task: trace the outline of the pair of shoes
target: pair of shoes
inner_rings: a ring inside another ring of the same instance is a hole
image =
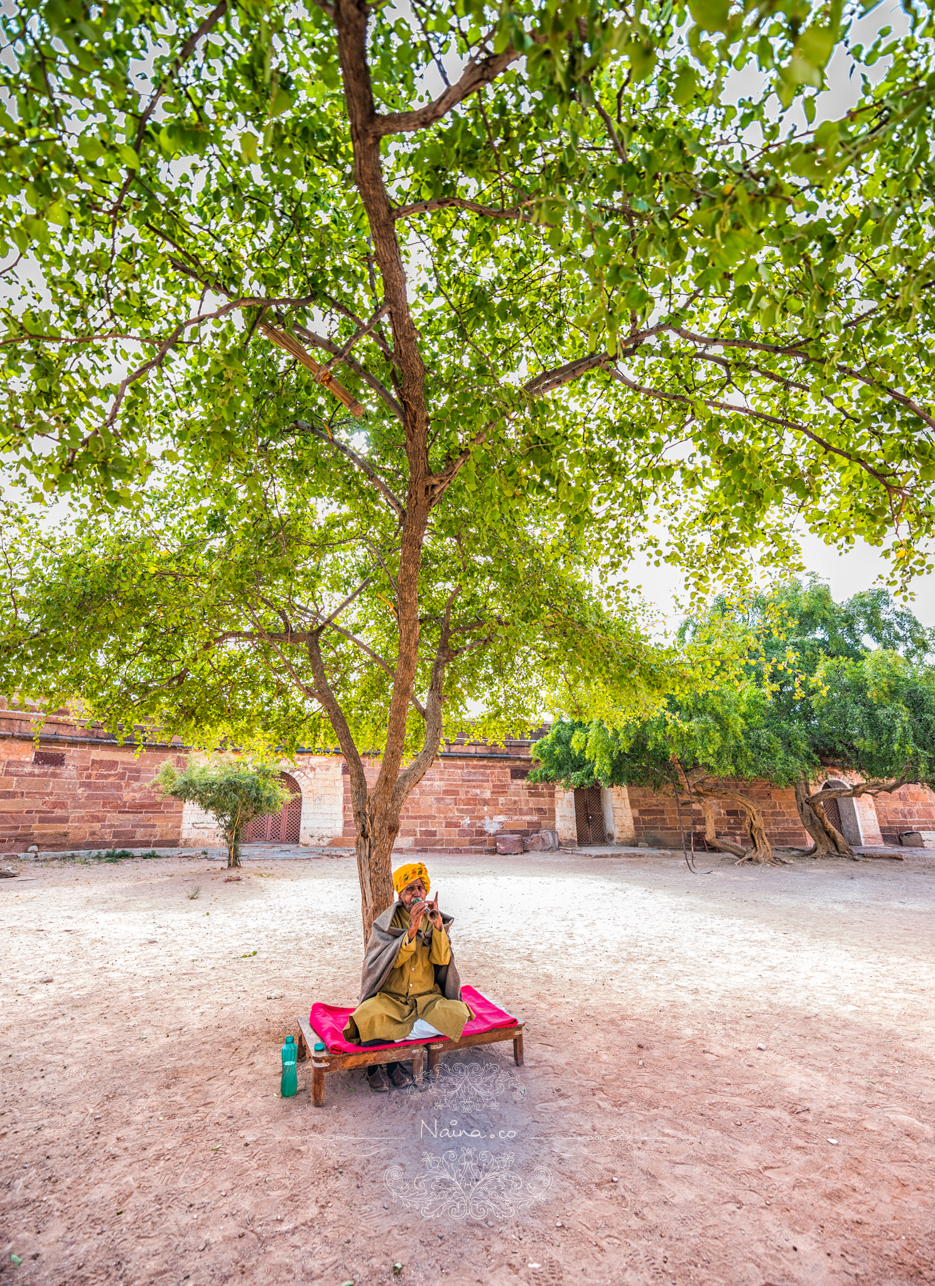
[[[381,1065],[377,1065],[372,1067],[368,1068],[367,1075],[368,1084],[372,1092],[379,1093],[388,1092],[390,1088],[390,1081],[385,1066]]]
[[[397,1088],[403,1088],[413,1083],[413,1076],[407,1071],[402,1063],[396,1063],[388,1066],[387,1071],[391,1082]]]

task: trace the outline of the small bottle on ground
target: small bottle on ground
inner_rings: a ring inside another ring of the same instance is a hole
[[[288,1035],[282,1050],[282,1063],[281,1094],[283,1098],[294,1096],[297,1092],[297,1071],[296,1064],[297,1052],[293,1035]]]

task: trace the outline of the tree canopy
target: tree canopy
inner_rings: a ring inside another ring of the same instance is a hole
[[[640,786],[674,795],[680,810],[685,807],[682,840],[687,844],[693,835],[693,809],[700,807],[707,842],[744,860],[769,863],[774,860],[759,803],[744,789],[744,784],[764,779],[780,786],[792,786],[810,756],[803,731],[768,720],[768,692],[750,679],[738,683],[732,680],[703,692],[670,696],[664,707],[645,720],[625,719],[615,726],[599,719],[590,723],[561,720],[533,748],[540,765],[529,775],[532,781],[558,781],[570,789],[599,784],[606,786]],[[717,832],[711,800],[728,801],[743,811],[751,844],[743,846]]]
[[[651,3],[630,9],[537,0],[491,8],[476,0],[398,10],[357,0],[223,0],[210,10],[175,0],[149,6],[24,3],[0,19],[8,56],[0,63],[4,201],[0,210],[0,252],[6,252],[2,353],[8,450],[50,490],[92,477],[107,501],[126,499],[157,460],[227,455],[287,360],[300,362],[304,431],[321,435],[320,469],[353,446],[387,482],[385,503],[402,509],[410,484],[433,507],[455,482],[500,509],[520,490],[553,496],[571,519],[598,512],[602,542],[619,562],[637,535],[653,544],[646,499],[679,499],[673,551],[703,581],[716,561],[764,539],[784,557],[783,521],[791,512],[829,540],[886,542],[904,575],[925,566],[935,459],[928,391],[932,383],[932,178],[928,128],[934,74],[927,11],[906,2],[900,39],[886,26],[861,43],[863,4]],[[839,121],[814,116],[832,53],[851,71],[857,101]],[[752,90],[733,102],[728,77],[746,66]],[[337,374],[361,423],[339,411]]]
[[[183,502],[190,482],[150,494],[146,508],[38,531],[28,520],[9,515],[5,531],[0,683],[4,692],[44,694],[50,707],[78,696],[86,713],[123,735],[149,739],[174,734],[190,745],[329,750],[340,744],[339,726],[362,753],[380,753],[386,741],[398,649],[393,532],[350,511],[331,512],[298,490],[282,495],[282,456],[258,506],[235,478],[217,479],[200,508]],[[486,521],[465,511],[455,532],[429,531],[420,568],[419,651],[405,726],[405,752],[434,758],[439,736],[471,731],[494,740],[529,730],[547,709],[598,709],[608,693],[635,711],[652,709],[667,689],[688,679],[668,649],[650,643],[625,598],[596,594],[580,547],[532,522]],[[690,649],[700,679],[711,642]]]
[[[768,595],[755,596],[747,612],[762,658],[750,661],[769,688],[768,723],[772,728],[798,729],[809,747],[794,788],[799,814],[819,853],[852,854],[851,844],[825,814],[824,800],[890,791],[910,782],[931,785],[935,779],[935,757],[932,752],[935,723],[935,631],[923,627],[910,610],[898,604],[886,590],[865,590],[837,604],[826,587],[815,578],[805,584],[795,578]],[[824,785],[817,793],[810,784],[833,768],[860,779],[850,787]],[[731,612],[723,599],[714,610]]]
[[[928,17],[907,1],[898,41],[884,28],[860,46],[861,5],[702,0],[625,9],[541,0],[491,7],[478,0],[397,9],[363,0],[220,0],[211,10],[175,0],[149,5],[24,2],[0,17],[2,332],[5,441],[16,479],[38,496],[80,491],[79,503],[142,506],[103,546],[118,582],[96,602],[130,668],[134,654],[117,602],[136,603],[149,629],[139,653],[154,656],[158,604],[173,624],[157,668],[170,691],[178,637],[198,635],[163,602],[167,584],[202,588],[186,562],[160,580],[156,551],[140,534],[146,490],[190,486],[178,505],[230,532],[235,558],[168,536],[170,556],[210,566],[213,605],[219,564],[256,567],[257,536],[277,468],[306,499],[289,516],[316,567],[294,617],[277,592],[263,606],[261,649],[277,659],[301,637],[309,669],[291,680],[329,723],[351,772],[365,925],[392,900],[389,860],[402,800],[436,753],[445,699],[437,667],[465,658],[475,624],[492,656],[503,616],[543,640],[574,594],[560,560],[616,575],[637,543],[682,563],[698,588],[757,543],[767,564],[793,558],[792,520],[836,542],[862,537],[887,547],[899,578],[925,567],[935,461],[927,396],[932,383],[930,106],[933,82]],[[368,789],[344,676],[369,655],[368,683],[387,680],[379,779]],[[816,103],[833,53],[855,72],[856,103],[840,120],[817,120]],[[256,630],[256,575],[224,618],[230,638]],[[384,653],[337,618],[367,611]],[[730,73],[754,68],[751,93],[731,102]],[[666,549],[653,536],[660,504],[676,515]],[[495,568],[498,591],[477,589],[473,558]],[[525,587],[504,611],[510,559]],[[405,769],[414,707],[423,740]],[[154,601],[148,615],[136,587],[149,577]],[[542,545],[541,596],[529,549]],[[232,520],[232,504],[247,507],[249,533]],[[243,694],[233,670],[216,690]],[[121,565],[118,542],[137,552]],[[232,468],[240,493],[224,492]]]
[[[373,793],[364,776],[364,757],[396,755],[390,794],[377,814],[383,846],[373,880],[386,868],[404,800],[435,758],[441,738],[465,732],[497,739],[536,727],[546,709],[599,712],[609,700],[644,712],[689,678],[684,664],[690,655],[698,683],[719,660],[707,641],[678,656],[649,642],[623,595],[593,589],[586,546],[518,504],[504,517],[449,503],[445,521],[427,529],[419,566],[415,657],[399,727],[390,726],[400,687],[399,529],[360,488],[356,504],[346,497],[348,476],[337,472],[330,490],[307,482],[303,460],[314,447],[302,435],[253,454],[251,467],[203,476],[201,505],[194,503],[191,477],[149,491],[146,503],[122,515],[85,516],[45,531],[10,513],[1,537],[0,691],[45,699],[47,709],[75,700],[84,715],[137,742],[173,735],[201,748],[222,745],[290,754],[297,749],[343,752],[348,762],[359,845],[373,842]]]

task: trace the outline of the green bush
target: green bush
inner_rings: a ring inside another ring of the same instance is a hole
[[[228,851],[228,867],[240,866],[240,842],[244,831],[255,818],[279,810],[290,794],[280,783],[280,770],[277,764],[258,757],[242,757],[231,754],[216,754],[205,758],[191,755],[182,771],[167,761],[154,781],[164,794],[195,804],[215,817]]]

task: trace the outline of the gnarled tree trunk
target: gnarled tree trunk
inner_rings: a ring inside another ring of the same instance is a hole
[[[819,857],[843,857],[856,858],[853,848],[845,838],[828,819],[823,805],[812,793],[807,781],[803,778],[795,782],[794,789],[796,804],[802,825],[814,841],[813,847],[805,852],[806,856],[815,855]]]
[[[695,785],[693,791],[697,798],[704,818],[706,842],[716,848],[731,854],[738,859],[737,864],[748,862],[760,864],[780,864],[781,860],[775,856],[767,835],[761,808],[752,798],[735,791],[716,790]],[[738,804],[745,814],[747,828],[751,841],[751,847],[745,848],[717,834],[712,803],[713,798]]]

